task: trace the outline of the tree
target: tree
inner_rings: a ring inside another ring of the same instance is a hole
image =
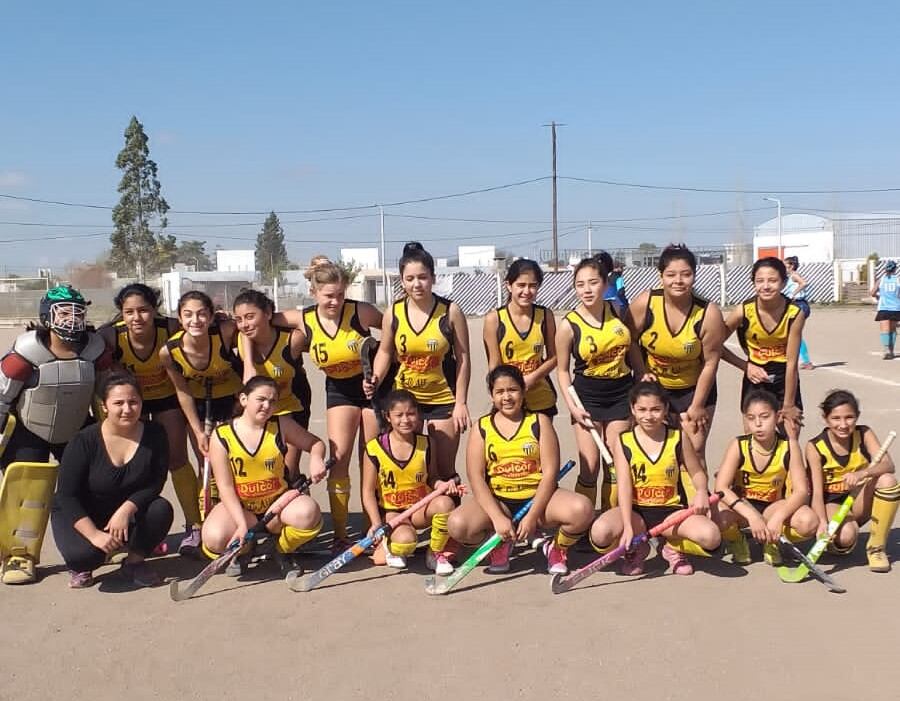
[[[142,282],[147,274],[166,270],[166,262],[174,258],[175,241],[173,237],[165,237],[160,233],[155,233],[150,225],[156,224],[160,232],[167,226],[166,212],[170,209],[166,201],[162,196],[157,165],[149,156],[148,138],[141,123],[133,115],[124,133],[125,145],[116,158],[116,167],[122,170],[123,174],[117,189],[122,197],[111,213],[115,229],[111,237],[110,265],[120,274],[134,274]]]
[[[277,215],[271,211],[264,223],[262,231],[258,234],[255,252],[256,269],[260,272],[263,280],[269,280],[279,276],[283,270],[288,269],[290,264],[287,255],[284,239],[284,232]]]
[[[336,262],[336,265],[343,270],[347,277],[348,285],[353,283],[362,269],[362,265],[357,263],[354,259],[350,261],[340,261]]]
[[[178,246],[175,255],[175,262],[186,265],[193,265],[197,271],[206,271],[213,270],[214,266],[210,257],[205,251],[205,242],[197,240],[190,240],[188,241],[182,241]]]

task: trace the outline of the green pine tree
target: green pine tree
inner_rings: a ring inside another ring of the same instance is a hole
[[[284,232],[277,215],[271,211],[264,223],[263,228],[257,237],[255,256],[256,269],[260,272],[263,281],[268,281],[280,275],[282,271],[290,267],[284,240]]]
[[[125,132],[125,146],[116,158],[116,167],[124,172],[117,189],[121,196],[112,214],[115,230],[110,238],[112,246],[109,258],[109,265],[121,275],[134,275],[142,282],[147,275],[166,270],[174,259],[175,239],[161,234],[167,225],[166,214],[170,207],[162,196],[157,165],[149,156],[148,138],[142,124],[133,115]]]

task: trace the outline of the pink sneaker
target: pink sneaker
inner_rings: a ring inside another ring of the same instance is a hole
[[[662,550],[662,556],[672,567],[673,573],[677,575],[692,575],[694,571],[693,567],[684,553],[676,550],[666,543]]]
[[[508,572],[510,567],[510,556],[512,549],[514,543],[510,540],[505,540],[490,552],[490,563],[486,571],[492,574],[500,574]]]
[[[166,541],[162,541],[154,548],[151,554],[155,557],[168,555],[168,546]]]
[[[546,540],[541,548],[547,560],[548,573],[552,575],[558,574],[563,575],[568,574],[569,570],[567,563],[567,551],[560,548],[551,540]]]
[[[636,576],[644,573],[644,563],[650,552],[650,546],[648,542],[644,541],[633,550],[625,554],[622,558],[620,569],[621,574],[628,576]]]

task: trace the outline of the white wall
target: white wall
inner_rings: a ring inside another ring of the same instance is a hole
[[[255,251],[251,249],[244,250],[240,249],[216,250],[216,271],[246,272],[251,272],[255,270]]]
[[[784,232],[781,238],[781,245],[783,249],[783,256],[797,256],[802,264],[817,262],[832,262],[834,257],[834,247],[833,234],[831,230],[821,231],[790,233]],[[759,258],[759,248],[778,248],[779,240],[777,234],[768,234],[762,235],[756,234],[754,238],[753,245],[754,260]]]
[[[493,269],[495,253],[495,246],[490,245],[486,246],[458,246],[459,267],[488,267]]]
[[[373,247],[369,248],[340,248],[340,257],[342,262],[347,263],[354,262],[363,269],[370,270],[380,269],[378,248]]]

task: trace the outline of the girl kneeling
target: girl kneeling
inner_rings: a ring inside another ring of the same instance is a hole
[[[602,514],[592,525],[590,538],[593,546],[600,554],[609,550],[617,543],[629,547],[635,533],[643,532],[659,524],[675,512],[688,506],[680,478],[681,468],[686,470],[696,491],[692,504],[698,511],[678,525],[661,532],[666,541],[661,554],[672,567],[675,574],[690,575],[694,570],[684,553],[708,556],[709,552],[719,546],[721,539],[718,527],[708,516],[709,506],[707,476],[690,441],[685,439],[681,430],[667,426],[665,420],[670,410],[664,390],[656,382],[640,382],[635,385],[630,394],[631,410],[636,427],[622,433],[612,447],[618,486],[618,506]],[[643,563],[650,551],[649,543],[645,542],[623,557],[622,574],[634,575],[643,573]]]
[[[242,412],[238,417],[217,427],[210,442],[210,461],[222,501],[212,509],[202,528],[203,551],[212,558],[225,550],[229,543],[244,536],[277,498],[289,488],[285,475],[285,455],[289,445],[309,452],[311,456],[309,465],[311,482],[317,483],[326,476],[324,443],[295,422],[289,415],[273,416],[278,397],[275,380],[257,375],[244,385],[239,395]],[[277,535],[276,558],[284,573],[298,569],[288,555],[317,536],[322,526],[322,516],[317,503],[309,495],[301,495],[288,504],[266,527],[269,532]],[[226,573],[236,577],[244,567],[244,555]]]
[[[392,390],[384,400],[385,418],[390,427],[388,432],[367,442],[363,466],[363,505],[371,524],[370,534],[382,525],[387,517],[405,510],[445,483],[437,479],[437,461],[428,436],[416,432],[422,418],[415,397],[407,390]],[[386,564],[390,567],[400,569],[407,567],[406,559],[415,553],[418,536],[417,529],[431,528],[430,547],[427,554],[427,566],[439,575],[448,575],[455,570],[450,560],[456,547],[449,543],[447,524],[449,515],[456,506],[452,497],[459,493],[455,482],[451,482],[447,493],[434,499],[425,508],[414,513],[410,520],[396,526],[383,542]]]
[[[467,501],[451,515],[449,526],[452,538],[468,544],[479,543],[494,532],[503,538],[503,543],[492,551],[488,571],[494,573],[508,572],[510,552],[515,541],[530,541],[538,528],[558,528],[556,536],[543,544],[550,574],[567,574],[567,551],[587,530],[593,515],[593,506],[587,497],[556,486],[560,459],[558,439],[548,415],[527,411],[524,404],[526,388],[522,372],[511,365],[498,365],[488,375],[488,386],[494,409],[478,420],[478,430],[471,432],[467,452],[467,476],[475,499]],[[532,498],[532,508],[516,527],[510,517]]]
[[[796,540],[803,540],[815,536],[818,521],[815,512],[806,504],[809,492],[803,455],[798,440],[799,427],[796,422],[785,422],[788,438],[778,435],[779,403],[775,396],[766,390],[754,389],[745,396],[742,408],[744,423],[751,433],[732,439],[716,477],[716,489],[724,493],[723,501],[717,506],[723,535],[736,564],[749,564],[751,560],[747,541],[739,527],[747,526],[756,540],[763,544],[766,561],[775,566],[782,564],[777,543],[782,532]]]

